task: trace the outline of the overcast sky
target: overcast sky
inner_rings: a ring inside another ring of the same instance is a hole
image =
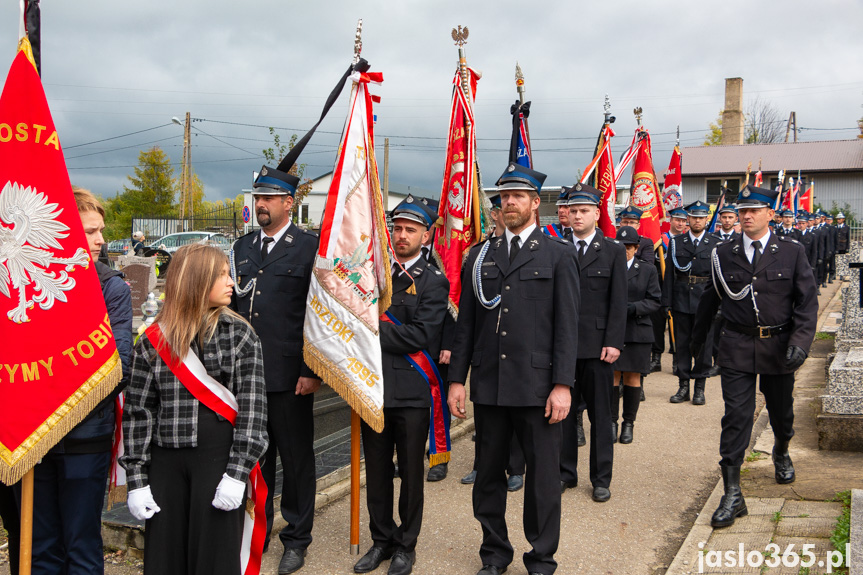
[[[863,1],[632,1],[568,2],[366,1],[190,0],[131,2],[99,0],[42,0],[42,77],[73,182],[108,197],[121,190],[141,150],[157,145],[169,155],[179,176],[184,130],[170,121],[189,112],[193,118],[192,163],[211,200],[236,196],[264,162],[261,150],[272,145],[266,126],[276,127],[285,140],[294,132],[302,134],[315,122],[328,93],[351,61],[356,20],[363,17],[363,55],[384,78],[377,107],[377,154],[383,170],[383,137],[390,136],[390,182],[440,192],[451,91],[458,56],[450,32],[459,23],[470,30],[466,51],[469,64],[484,74],[478,85],[476,112],[479,158],[484,182],[491,186],[506,166],[510,128],[509,106],[517,97],[513,75],[517,60],[525,73],[535,168],[548,174],[548,185],[571,185],[589,160],[602,119],[604,95],[609,94],[616,121],[615,158],[629,145],[636,123],[631,110],[640,105],[652,137],[657,172],[666,169],[679,125],[682,146],[699,145],[723,106],[725,77],[743,77],[745,102],[758,96],[773,103],[784,118],[795,110],[802,140],[854,139],[863,101]],[[347,89],[300,158],[312,177],[331,171],[348,97]],[[17,42],[18,1],[4,0],[0,6],[2,69],[9,70]]]

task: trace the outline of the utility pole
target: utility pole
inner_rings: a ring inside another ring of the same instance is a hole
[[[388,202],[388,196],[389,188],[388,184],[389,170],[389,138],[385,138],[384,145],[384,167],[383,190],[383,207],[385,211],[389,211]]]
[[[785,141],[787,143],[789,139],[792,124],[794,127],[794,140],[793,140],[796,144],[797,140],[797,132],[796,111],[791,111],[787,124],[786,130]]]
[[[186,231],[185,220],[188,216],[193,221],[193,202],[191,186],[191,156],[190,131],[191,123],[190,112],[186,113],[184,128],[184,144],[180,183],[179,219],[181,220],[179,231]]]

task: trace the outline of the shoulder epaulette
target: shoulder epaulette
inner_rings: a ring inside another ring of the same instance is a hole
[[[603,236],[603,238],[607,241],[617,244],[620,244],[620,241],[614,238]]]
[[[303,234],[307,234],[317,238],[319,235],[318,233],[308,229],[302,229]]]
[[[789,236],[779,235],[777,233],[777,238],[781,241],[788,241],[792,242],[796,244],[800,242],[797,240]]]

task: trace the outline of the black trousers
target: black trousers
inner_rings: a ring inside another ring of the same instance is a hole
[[[747,373],[724,367],[721,374],[721,381],[725,411],[721,421],[722,428],[720,442],[720,466],[742,466],[746,450],[749,444],[754,421],[756,378],[760,378],[760,389],[765,398],[769,418],[775,437],[780,440],[790,440],[794,434],[793,423],[794,419],[793,400],[794,374],[775,375]]]
[[[101,530],[101,514],[103,500],[108,478],[111,456],[110,452],[87,454],[47,454],[34,469],[34,489],[32,571],[33,575],[53,575],[59,573],[66,575],[100,575],[105,571]]]
[[[816,269],[816,279],[818,286],[819,286],[826,281],[827,260],[825,256],[825,259],[822,259],[820,264],[817,264]]]
[[[577,359],[575,386],[572,391],[572,405],[578,404],[580,400],[584,400],[591,425],[590,430],[590,458],[589,475],[591,483],[594,487],[609,487],[612,477],[613,455],[613,436],[612,429],[611,396],[613,385],[613,365],[597,358]],[[575,413],[571,410],[568,416],[563,422],[563,436],[560,463],[560,480],[568,482],[578,481],[578,459],[577,426]]]
[[[519,475],[523,476],[525,473],[525,461],[523,452],[516,436],[513,433],[511,444],[509,462],[506,469],[507,476]],[[475,472],[477,469],[477,461],[478,459],[475,454],[473,469]]]
[[[174,449],[152,445],[149,480],[154,500],[162,510],[146,521],[145,532],[144,575],[241,575],[240,553],[245,505],[229,512],[218,510],[211,505],[216,489],[227,467],[233,436],[233,427],[228,421],[219,419],[214,412],[199,404],[198,409],[198,447]]]
[[[17,575],[20,544],[20,522],[19,499],[14,486],[10,486],[0,483],[0,519],[2,519],[3,527],[7,532],[8,548],[9,553],[10,571],[11,575]]]
[[[719,340],[720,342],[722,328],[725,322],[724,318],[720,313],[714,321],[712,328],[711,326],[712,334],[712,345],[711,358],[712,364],[715,364],[718,357],[719,347]]]
[[[665,343],[665,338],[667,319],[667,313],[662,308],[649,315],[652,323],[654,338],[651,348],[652,353],[661,354],[665,351],[664,347]]]
[[[279,536],[285,548],[306,549],[311,542],[316,488],[313,409],[314,395],[297,396],[294,391],[267,392],[269,446],[262,464],[262,473],[269,490],[266,504],[267,520],[267,540],[272,529],[274,515],[273,496],[275,491],[276,461],[277,453],[282,462],[283,476],[281,496],[281,513],[288,525],[281,530]]]
[[[560,424],[550,425],[544,415],[544,407],[510,407],[473,404],[477,432],[476,453],[478,464],[476,480],[473,489],[473,514],[482,526],[483,540],[480,550],[481,562],[503,568],[512,563],[514,551],[509,540],[505,516],[507,499],[507,479],[505,471],[509,459],[511,439],[514,432],[523,452],[526,462],[525,490],[523,513],[524,534],[533,549],[522,556],[528,572],[550,575],[556,570],[557,564],[553,557],[558,547],[560,536],[561,501],[559,481],[559,463],[562,428]]]
[[[424,468],[425,446],[429,431],[430,410],[426,408],[384,408],[384,430],[380,433],[376,432],[363,421],[361,428],[367,480],[367,502],[370,520],[369,526],[374,545],[382,547],[393,546],[410,552],[414,551],[421,528],[424,502]],[[394,467],[392,455],[395,448],[401,481],[398,508],[400,526],[393,520],[394,495]]]
[[[835,254],[832,254],[827,260],[826,265],[826,273],[829,280],[835,278],[836,273],[836,269]]]
[[[678,377],[681,382],[686,382],[691,379],[703,379],[707,377],[707,373],[712,364],[713,340],[714,326],[710,328],[700,357],[693,358],[689,348],[694,326],[695,315],[678,312],[673,312],[676,344],[676,353],[678,372]]]

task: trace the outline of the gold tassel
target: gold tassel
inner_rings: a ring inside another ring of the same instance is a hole
[[[432,454],[429,455],[429,467],[444,463],[448,463],[451,458],[451,452],[447,451],[442,453]]]
[[[407,288],[406,293],[410,294],[411,295],[416,295],[417,293],[416,289],[415,282],[412,282],[411,287]]]

